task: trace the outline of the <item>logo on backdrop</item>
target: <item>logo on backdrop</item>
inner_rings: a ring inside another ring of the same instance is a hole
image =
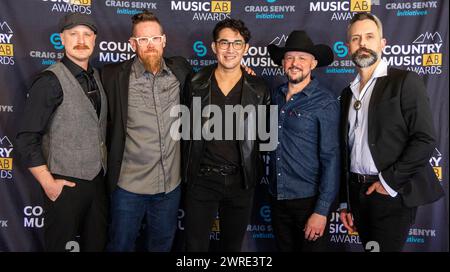
[[[207,56],[208,51],[206,46],[204,42],[200,40],[198,40],[194,42],[192,47],[193,51],[195,54],[194,58],[191,58],[187,59],[187,60],[193,68],[195,72],[199,71],[201,68],[207,66],[217,63],[217,61],[214,57],[212,58],[205,58],[203,57]]]
[[[330,242],[342,244],[361,244],[360,238],[357,232],[352,233],[348,233],[347,229],[345,227],[340,220],[339,212],[333,212],[332,215],[330,222],[329,229],[330,238]]]
[[[191,14],[193,13],[192,21],[220,21],[230,17],[231,9],[231,1],[207,1],[203,2],[197,1],[170,1],[171,11],[188,13]]]
[[[408,237],[406,242],[408,243],[417,244],[422,244],[426,243],[426,238],[432,239],[436,239],[436,230],[434,229],[427,229],[413,228],[409,230]]]
[[[247,227],[247,232],[251,232],[251,237],[255,239],[272,239],[274,238],[271,222],[271,213],[270,206],[266,204],[265,205],[261,205],[259,209],[259,214],[257,222],[258,224],[249,224]]]
[[[266,1],[269,5],[246,5],[243,10],[247,13],[255,14],[255,18],[257,19],[274,20],[278,20],[285,19],[285,16],[290,13],[295,13],[295,5],[270,5],[272,4],[276,2],[276,0],[266,0]]]
[[[29,52],[29,56],[32,58],[39,60],[41,65],[46,66],[48,66],[54,64],[64,56],[64,52],[60,51],[64,49],[64,47],[61,40],[60,33],[51,33],[48,37],[49,44],[51,45],[53,49],[57,50],[59,51],[50,51],[33,50]]]
[[[264,174],[260,181],[260,184],[269,185],[269,180],[268,178],[270,174],[270,155],[266,154],[265,153],[262,157],[264,164]]]
[[[56,50],[60,50],[64,48],[64,44],[63,46],[61,38],[60,35],[60,33],[52,33],[50,37],[50,41],[53,46]]]
[[[23,210],[24,214],[24,227],[27,228],[43,228],[44,226],[44,219],[43,215],[44,211],[42,207],[40,206],[25,206]]]
[[[326,69],[325,72],[328,73],[339,74],[343,74],[347,73],[351,74],[355,73],[355,66],[352,60],[350,60],[348,56],[349,52],[348,48],[343,41],[338,41],[334,43],[332,48],[335,54],[338,58],[333,61]]]
[[[0,228],[7,228],[8,226],[8,220],[1,219],[0,222]]]
[[[91,14],[91,8],[92,0],[42,0],[44,3],[49,5],[51,9],[52,12],[58,12],[63,13],[76,12],[86,14]]]
[[[436,32],[426,32],[421,34],[410,43],[408,44],[400,44],[386,45],[383,51],[383,58],[390,66],[403,67],[410,71],[413,71],[420,75],[438,75],[442,73],[442,62],[443,56],[442,52],[443,48],[443,41],[439,32],[435,31]]]
[[[12,174],[13,168],[13,145],[12,143],[7,136],[0,136],[0,181],[2,181],[11,180],[13,176]]]
[[[152,10],[156,10],[157,8],[157,3],[155,2],[133,1],[124,1],[110,0],[106,0],[104,3],[106,7],[108,7],[116,9],[116,13],[118,14],[129,15],[134,15],[142,12],[143,9]]]
[[[195,43],[194,41],[193,48],[194,52],[200,57],[204,57],[207,53],[207,49],[205,45],[204,45],[202,41],[196,41]]]
[[[216,215],[216,217],[213,222],[211,229],[210,236],[210,240],[216,241],[220,240],[220,219],[218,215]]]
[[[14,112],[13,107],[12,105],[0,105],[0,112],[9,113],[10,113]]]
[[[257,69],[263,69],[260,73],[261,76],[267,77],[284,76],[284,72],[282,67],[275,64],[271,59],[267,47],[267,43],[262,46],[250,46],[247,53],[242,60],[242,64],[252,68],[256,70]],[[274,44],[280,46],[284,44],[287,39],[287,35],[283,34],[274,38],[273,38],[269,44]]]
[[[385,4],[386,10],[396,12],[396,15],[401,17],[406,16],[425,16],[429,14],[429,9],[438,9],[438,1],[404,1],[402,2],[389,2]]]
[[[439,181],[441,181],[443,180],[443,176],[442,165],[441,166],[442,160],[442,155],[440,151],[436,148],[435,149],[435,150],[432,157],[431,157],[429,161],[431,166],[432,166],[437,177]]]
[[[14,34],[11,28],[6,21],[2,21],[0,17],[0,65],[14,65],[15,61],[14,60],[14,46],[12,42],[13,34]]]
[[[124,42],[110,41],[100,41],[99,44],[99,62],[104,63],[119,62],[131,59],[135,56],[135,54],[129,42],[128,41]]]
[[[350,20],[355,12],[372,12],[372,6],[380,5],[379,0],[348,0],[346,1],[309,1],[309,12],[331,13],[330,21],[345,21]]]

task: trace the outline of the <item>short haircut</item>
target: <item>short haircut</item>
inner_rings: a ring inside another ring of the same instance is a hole
[[[247,28],[242,20],[228,18],[226,19],[221,21],[217,23],[213,31],[213,37],[214,41],[217,41],[220,31],[226,28],[229,28],[235,31],[239,32],[239,33],[244,39],[245,43],[248,43],[251,37],[251,34],[248,28]]]
[[[162,26],[159,20],[156,15],[146,9],[145,9],[140,13],[136,14],[132,16],[131,21],[132,19],[132,32],[134,36],[134,28],[138,23],[145,22],[157,22],[160,27],[161,33],[164,34],[164,31]]]
[[[349,35],[349,31],[351,27],[355,22],[365,20],[369,20],[373,21],[376,25],[377,27],[381,38],[383,38],[383,30],[382,23],[378,17],[370,13],[364,12],[360,13],[356,13],[350,21],[348,26],[347,29],[347,37],[348,41],[350,39]]]

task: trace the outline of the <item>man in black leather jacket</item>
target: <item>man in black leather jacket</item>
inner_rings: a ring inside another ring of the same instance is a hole
[[[270,106],[269,92],[263,80],[244,72],[239,64],[249,47],[250,32],[241,20],[225,19],[216,25],[213,32],[214,40],[211,46],[218,60],[218,64],[206,67],[195,75],[190,83],[191,139],[183,152],[186,156],[184,175],[187,180],[185,229],[186,230],[186,251],[209,251],[209,233],[218,211],[220,218],[220,239],[222,251],[240,251],[242,242],[251,213],[255,185],[262,177],[263,162],[259,151],[260,141],[249,132],[259,119],[267,116],[256,116],[256,108]],[[231,118],[227,118],[231,108],[235,110]],[[196,114],[195,111],[203,111],[203,114]],[[206,114],[209,108],[212,115]]]

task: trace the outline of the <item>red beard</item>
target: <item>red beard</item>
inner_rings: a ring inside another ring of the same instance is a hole
[[[157,50],[149,50],[145,52],[147,53],[151,52],[156,54],[145,54],[141,59],[146,70],[147,71],[149,72],[156,73],[161,69],[161,56]]]

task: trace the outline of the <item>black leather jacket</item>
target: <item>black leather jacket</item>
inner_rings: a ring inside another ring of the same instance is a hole
[[[183,168],[184,180],[191,184],[196,177],[205,148],[203,136],[201,140],[192,140],[193,128],[192,115],[194,110],[200,111],[197,109],[193,109],[193,97],[201,97],[201,111],[205,106],[210,104],[211,98],[211,78],[217,65],[213,65],[204,68],[195,75],[191,80],[189,88],[190,97],[185,98],[190,108],[191,118],[191,139],[184,147],[183,152],[186,156],[187,161],[183,163]],[[252,188],[263,177],[263,161],[259,149],[259,143],[258,136],[255,141],[247,138],[247,130],[245,129],[244,140],[239,140],[239,147],[241,158],[241,168],[244,179],[244,189]],[[253,105],[257,111],[258,105],[270,106],[270,93],[263,79],[243,72],[243,84],[241,100],[241,104],[244,108],[248,105]],[[209,119],[201,116],[201,127]],[[246,117],[244,127],[245,127],[248,120]],[[269,110],[267,107],[267,119]]]

